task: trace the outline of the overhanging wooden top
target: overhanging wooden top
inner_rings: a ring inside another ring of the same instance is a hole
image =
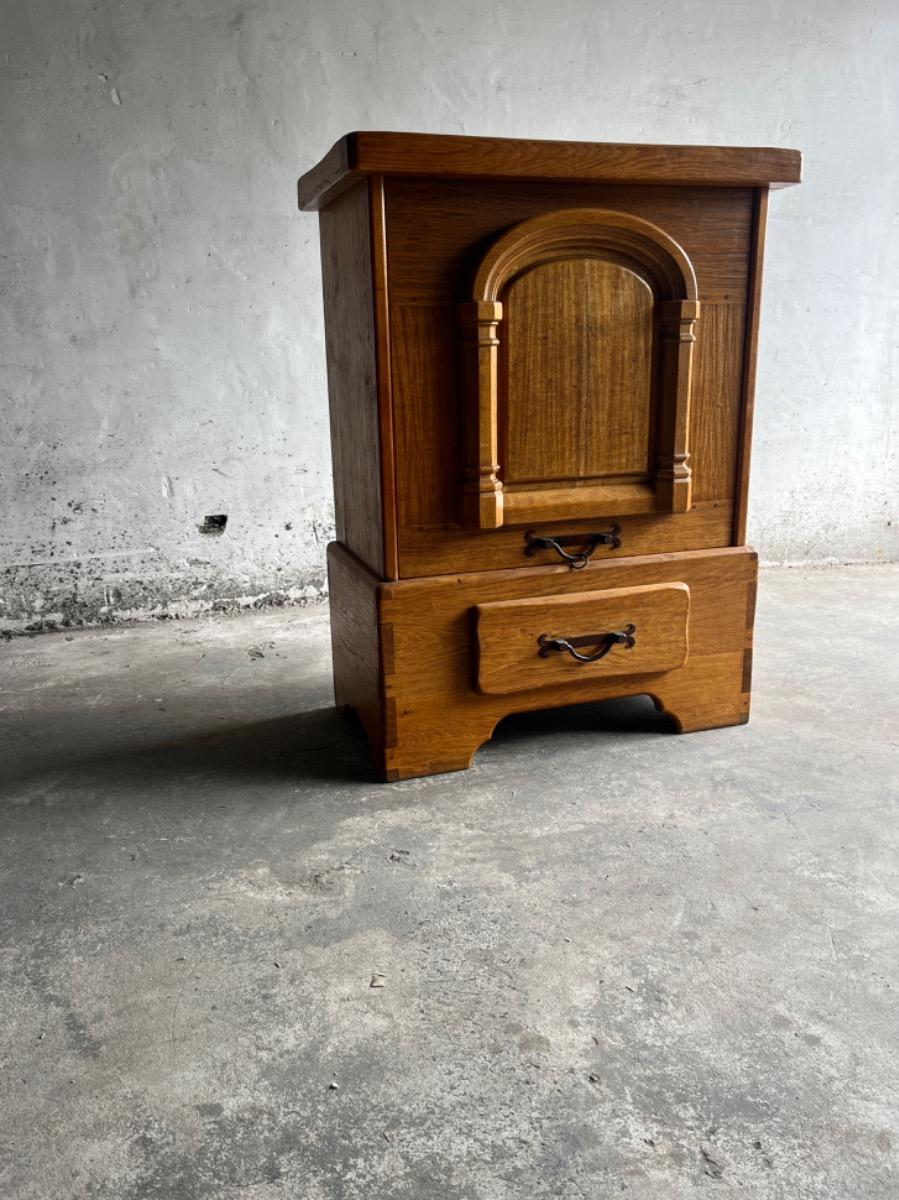
[[[452,177],[641,184],[733,186],[787,186],[801,182],[801,154],[797,150],[765,147],[732,147],[573,142],[385,132],[352,132],[341,138],[315,167],[300,178],[298,186],[299,205],[302,210],[318,210],[363,175]]]

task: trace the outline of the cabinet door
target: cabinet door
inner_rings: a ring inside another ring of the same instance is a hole
[[[551,213],[514,227],[489,249],[474,280],[474,299],[459,306],[466,399],[466,458],[463,485],[465,524],[474,529],[554,520],[686,510],[690,507],[690,473],[687,441],[691,359],[698,308],[694,270],[680,247],[650,222],[622,213],[592,209]]]

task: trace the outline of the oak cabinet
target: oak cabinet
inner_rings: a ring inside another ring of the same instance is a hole
[[[343,138],[300,182],[300,207],[319,210],[338,543],[329,551],[336,699],[362,717],[378,766],[389,779],[463,767],[505,713],[635,692],[650,693],[683,730],[740,722],[748,712],[754,556],[744,545],[752,403],[764,225],[769,187],[799,182],[800,157],[794,150],[570,143],[360,132]]]

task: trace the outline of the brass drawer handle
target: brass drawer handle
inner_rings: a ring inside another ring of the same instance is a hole
[[[548,549],[555,550],[560,557],[574,569],[579,569],[585,566],[598,545],[606,545],[613,549],[619,548],[621,544],[619,524],[614,524],[607,531],[551,537],[538,535],[532,530],[525,532],[525,556],[531,556],[539,550]],[[563,546],[578,545],[584,547],[579,553],[571,554],[565,551]]]
[[[586,663],[595,662],[605,657],[616,645],[629,649],[635,645],[636,625],[628,624],[621,630],[581,636],[566,639],[543,633],[537,638],[540,648],[538,655],[546,659],[552,651],[567,652],[577,661]],[[597,646],[596,652],[588,655],[579,653],[576,648],[580,646]]]

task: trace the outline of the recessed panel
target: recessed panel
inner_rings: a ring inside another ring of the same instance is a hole
[[[652,397],[653,293],[644,279],[623,265],[595,257],[546,262],[513,280],[503,295],[504,317],[500,331],[500,467],[504,485],[647,477],[649,465]]]

